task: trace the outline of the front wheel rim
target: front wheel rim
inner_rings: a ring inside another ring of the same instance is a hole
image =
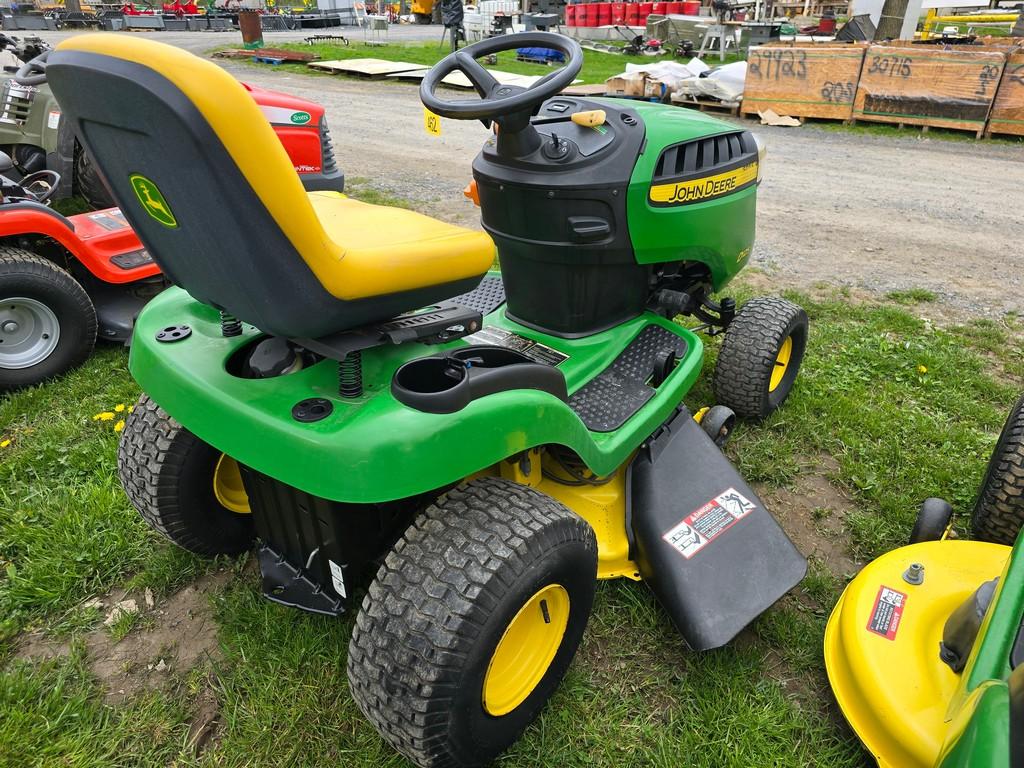
[[[56,314],[49,306],[35,299],[24,297],[11,297],[0,300],[0,368],[13,370],[29,368],[46,360],[54,351],[59,344],[60,326]]]
[[[525,701],[541,681],[552,663],[562,642],[569,619],[570,601],[568,591],[561,584],[548,584],[528,599],[509,623],[491,658],[484,681],[483,692],[483,708],[491,716],[502,716],[514,710]]]
[[[769,384],[769,392],[772,393],[779,387],[784,380],[789,367],[792,356],[793,346],[793,339],[791,334],[783,342],[778,352],[774,362],[771,377]]]

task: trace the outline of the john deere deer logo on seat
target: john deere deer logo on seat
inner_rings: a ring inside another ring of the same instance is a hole
[[[150,216],[167,227],[177,228],[177,222],[168,204],[155,184],[144,176],[137,174],[130,175],[130,181],[139,201]]]

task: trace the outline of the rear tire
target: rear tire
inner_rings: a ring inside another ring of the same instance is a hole
[[[94,349],[97,331],[97,318],[91,299],[79,283],[67,272],[52,262],[24,249],[0,246],[0,393],[35,384],[62,374],[83,363]]]
[[[352,695],[360,709],[391,745],[420,766],[476,766],[488,764],[532,722],[559,684],[577,650],[591,610],[596,581],[597,545],[591,526],[555,500],[526,486],[495,478],[482,478],[448,492],[415,521],[384,561],[363,602],[349,647],[348,674]],[[499,651],[503,649],[545,649],[547,654],[519,653],[520,668]],[[508,635],[515,641],[501,644]]]
[[[790,301],[777,297],[754,298],[744,304],[727,329],[719,354],[714,374],[713,385],[717,401],[730,408],[740,417],[762,419],[781,406],[792,390],[805,353],[808,335],[808,318],[803,309]]]
[[[78,147],[75,154],[74,175],[78,192],[94,210],[114,207],[116,204],[110,191],[95,165],[84,148]]]
[[[128,415],[118,448],[118,466],[121,483],[129,499],[147,523],[177,545],[196,554],[207,556],[238,554],[252,547],[254,532],[251,515],[231,510],[222,504],[215,489],[215,474],[224,455],[198,438],[173,419],[144,393],[132,412]]]
[[[1024,396],[1014,406],[1004,426],[989,464],[972,516],[972,530],[974,539],[1008,545],[1014,544],[1024,522]]]

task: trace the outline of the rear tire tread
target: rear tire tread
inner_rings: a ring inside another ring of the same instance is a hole
[[[455,766],[467,764],[451,755],[448,742],[449,706],[458,688],[465,659],[486,618],[499,602],[488,586],[512,587],[507,574],[523,574],[539,556],[568,542],[583,540],[593,552],[596,572],[596,541],[588,524],[557,501],[526,486],[495,478],[484,478],[450,491],[418,517],[388,555],[369,590],[356,620],[348,657],[348,673],[352,695],[364,714],[396,749],[421,766]]]
[[[1024,522],[1024,396],[1015,405],[1006,422],[989,463],[972,516],[972,530],[975,538],[986,541],[1008,545],[1013,545]]]

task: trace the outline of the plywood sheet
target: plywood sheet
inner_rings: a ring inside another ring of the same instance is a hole
[[[537,76],[523,75],[496,70],[488,70],[493,77],[500,83],[506,85],[515,85],[523,87],[527,87],[541,78]],[[463,89],[472,89],[472,85],[467,77],[460,71],[454,71],[442,79],[442,83],[451,87]],[[429,69],[420,69],[412,71],[400,72],[386,75],[390,78],[415,81],[421,81],[426,75]]]
[[[866,46],[829,46],[813,45],[791,46],[770,45],[749,48],[747,71],[742,104],[744,113],[755,113],[769,109],[781,115],[848,120],[851,116]]]
[[[855,100],[853,116],[858,120],[972,130],[980,133],[985,127],[1006,59],[1006,53],[980,51],[925,49],[873,44],[867,51]]]
[[[399,62],[370,58],[354,59],[314,62],[306,65],[314,69],[327,72],[357,75],[374,78],[381,78],[393,73],[409,71],[422,69],[424,65],[406,62]]]
[[[994,100],[989,119],[988,133],[1016,135],[1024,135],[1024,51],[1010,56],[1004,69]]]

